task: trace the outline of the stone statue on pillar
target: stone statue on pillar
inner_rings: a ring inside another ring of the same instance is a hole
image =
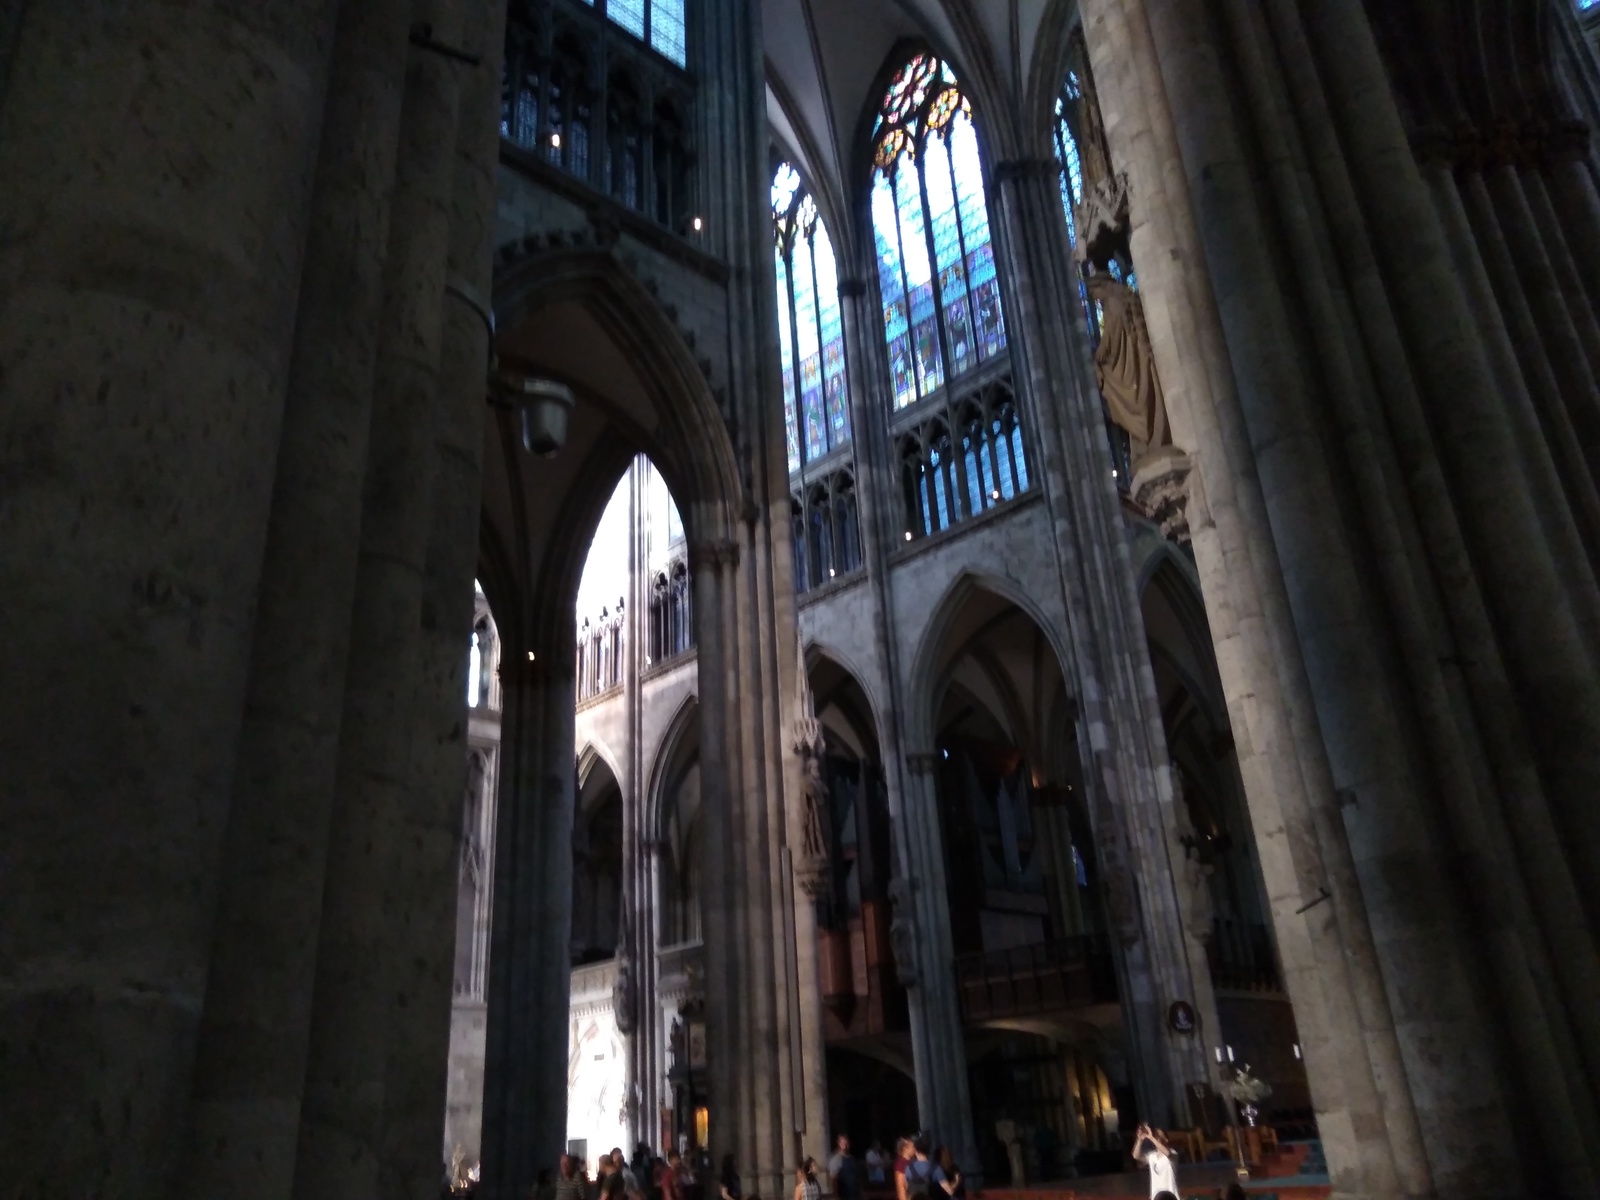
[[[1156,367],[1142,298],[1134,285],[1130,193],[1126,174],[1114,171],[1090,71],[1083,72],[1083,196],[1074,213],[1075,240],[1072,252],[1100,325],[1093,358],[1097,380],[1109,419],[1129,437],[1129,495],[1159,526],[1164,537],[1181,544],[1189,541],[1185,484],[1191,461],[1172,441],[1163,391]]]
[[[917,986],[920,982],[920,971],[917,963],[916,946],[916,929],[912,902],[913,883],[907,876],[890,880],[888,891],[893,913],[889,929],[890,943],[900,984],[908,988]]]
[[[816,900],[826,892],[828,884],[828,850],[824,817],[827,810],[828,793],[823,771],[826,742],[822,726],[815,713],[815,706],[804,659],[803,641],[797,633],[797,705],[794,734],[794,749],[799,759],[801,770],[800,804],[801,844],[794,860],[796,878],[808,896]]]
[[[624,917],[621,937],[615,953],[616,977],[612,991],[612,998],[615,1024],[619,1032],[625,1036],[630,1036],[636,1031],[638,1023],[637,991],[633,975],[630,950],[630,924]]]

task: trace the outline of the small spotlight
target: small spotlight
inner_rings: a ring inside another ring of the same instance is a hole
[[[559,132],[552,132],[550,139],[550,145],[554,148],[559,149],[561,145],[561,136]]]
[[[836,575],[836,570],[833,568],[829,568],[829,573],[830,579]]]
[[[1294,1057],[1298,1060],[1302,1060],[1302,1051],[1300,1043],[1293,1043],[1293,1049]]]
[[[999,501],[1001,498],[1001,494],[999,490],[994,490],[991,494],[992,500]]]
[[[531,663],[531,661],[535,661],[536,657],[535,652],[530,650],[528,653],[528,659]]]
[[[907,530],[904,535],[907,542],[911,541],[913,537],[912,531]]]
[[[697,215],[692,218],[691,227],[695,232],[700,232],[703,228],[703,221],[701,217]]]
[[[1114,468],[1111,473],[1113,478],[1114,479],[1118,478],[1118,471]]]

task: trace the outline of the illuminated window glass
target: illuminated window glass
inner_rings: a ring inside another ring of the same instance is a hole
[[[1076,73],[1069,71],[1055,103],[1055,150],[1059,168],[1061,197],[1066,216],[1070,239],[1076,241],[1075,210],[1083,199],[1083,170],[1076,129],[1081,90]]]
[[[851,436],[848,387],[836,259],[826,227],[796,169],[786,162],[777,167],[770,192],[774,225],[780,353],[783,376],[788,461],[791,472],[847,444]]]
[[[885,94],[874,127],[874,172],[871,202],[894,406],[904,407],[1004,351],[1006,343],[980,160],[970,106],[949,66],[930,55],[918,55],[896,75]]]
[[[647,42],[654,50],[681,66],[686,63],[685,19],[684,0],[606,0],[605,13],[611,21],[632,35]],[[595,0],[584,0],[592,7]]]
[[[606,15],[615,23],[634,36],[643,39],[645,35],[646,0],[606,0]]]
[[[684,0],[651,0],[650,21],[650,44],[658,52],[681,66],[686,63]]]

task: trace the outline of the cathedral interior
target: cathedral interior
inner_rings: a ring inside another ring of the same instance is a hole
[[[556,1162],[638,1145],[739,1166],[747,1196],[785,1197],[801,1161],[919,1133],[950,1149],[973,1190],[1045,1200],[1129,1171],[1138,1128],[1167,1130],[1189,1195],[1237,1177],[1278,1200],[1594,1200],[1600,1188],[1600,1],[1536,0],[32,0],[0,11],[0,1189],[20,1200],[424,1200],[450,1175],[491,1200],[527,1200]],[[65,719],[79,748],[63,758],[42,733]]]

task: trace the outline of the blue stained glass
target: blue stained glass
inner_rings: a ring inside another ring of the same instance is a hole
[[[995,460],[998,478],[997,489],[1005,499],[1010,499],[1017,493],[1010,462],[1010,447],[1003,430],[1002,422],[998,421],[993,422],[991,431],[995,439]]]
[[[1057,156],[1061,166],[1060,176],[1062,200],[1070,240],[1076,242],[1075,220],[1075,208],[1082,200],[1083,189],[1081,155],[1064,114],[1058,116],[1057,131]],[[1058,114],[1062,111],[1058,101]]]
[[[615,23],[636,37],[643,39],[645,32],[645,0],[606,0],[606,15]]]
[[[916,167],[908,162],[902,162],[895,183],[901,251],[909,293],[909,313],[919,396],[927,396],[943,383],[943,372],[938,325],[924,226],[924,218]]]
[[[776,255],[778,326],[783,385],[788,464],[791,471],[798,470],[800,463],[793,366],[793,353],[790,320],[788,273],[781,253]]]
[[[926,185],[929,215],[933,227],[935,256],[940,274],[940,297],[943,308],[951,369],[959,375],[976,364],[979,355],[973,341],[965,271],[962,262],[962,222],[958,221],[949,148],[943,138],[936,136],[929,138],[926,149]]]
[[[651,0],[650,41],[654,49],[680,66],[686,62],[684,0]]]
[[[878,258],[885,334],[889,357],[894,404],[897,409],[916,399],[915,373],[911,358],[909,326],[901,263],[893,186],[884,172],[875,172],[871,202],[875,239]]]
[[[994,259],[975,130],[966,112],[958,112],[951,121],[950,151],[955,180],[955,191],[967,254],[967,275],[977,356],[987,360],[1002,351],[1006,345],[1002,309]]]
[[[1011,441],[1012,455],[1015,466],[1016,489],[1018,493],[1028,490],[1029,483],[1020,425],[1014,425],[1011,432]]]
[[[836,260],[826,229],[819,220],[814,238],[814,255],[819,303],[819,317],[822,345],[830,447],[837,447],[850,438],[842,320],[838,293]]]
[[[821,456],[827,449],[822,397],[823,391],[817,301],[812,264],[812,250],[808,238],[799,238],[792,252],[793,288],[797,344],[796,351],[800,369],[800,391],[806,454],[808,460]]]
[[[988,493],[980,479],[980,467],[978,454],[974,452],[970,438],[963,438],[963,445],[965,450],[968,496],[974,512],[981,512],[985,506],[984,502]],[[985,460],[987,456],[987,446],[984,450]]]
[[[790,471],[845,444],[850,438],[849,402],[836,259],[827,230],[797,171],[785,162],[775,172],[771,192],[775,237],[776,280],[785,399],[786,432]]]

